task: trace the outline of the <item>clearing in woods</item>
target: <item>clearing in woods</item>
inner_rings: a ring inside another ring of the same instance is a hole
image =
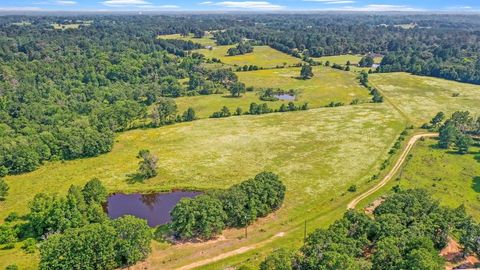
[[[480,86],[441,79],[421,76],[417,76],[406,73],[388,73],[384,74],[373,74],[369,76],[371,84],[382,92],[386,98],[405,114],[414,125],[419,126],[429,121],[441,110],[449,116],[456,111],[467,110],[474,114],[480,114]]]
[[[200,253],[198,244],[190,244],[175,246],[154,242],[154,250],[148,261],[163,269],[171,269],[267,239],[279,232],[289,232],[284,237],[280,237],[260,249],[265,252],[278,245],[297,246],[301,244],[304,220],[308,220],[310,229],[332,222],[343,214],[344,207],[355,195],[346,191],[350,185],[356,184],[361,192],[372,185],[368,181],[379,168],[389,149],[404,126],[404,120],[387,104],[363,104],[355,106],[347,106],[335,108],[324,108],[288,113],[276,113],[258,116],[244,116],[221,119],[206,119],[154,129],[134,130],[119,134],[111,152],[101,156],[70,161],[47,163],[36,171],[20,175],[5,177],[10,189],[10,195],[0,207],[0,215],[2,219],[12,211],[26,214],[28,203],[35,194],[41,192],[65,194],[71,184],[81,185],[97,176],[111,192],[118,191],[126,192],[180,189],[199,189],[224,188],[244,180],[263,170],[278,172],[288,189],[284,205],[278,212],[250,226],[248,239],[242,238],[243,230],[227,230],[224,234],[226,240],[213,244],[203,243]],[[128,175],[136,171],[138,162],[136,155],[140,149],[149,149],[159,157],[159,175],[143,182],[130,182]],[[18,263],[20,267],[29,269],[35,266],[37,255],[26,255],[19,249],[9,250],[0,250],[0,268],[5,267],[9,257],[24,256]],[[228,265],[246,258],[247,253],[228,259]],[[220,261],[215,264],[212,269],[226,261]]]
[[[299,91],[299,95],[293,102],[298,105],[308,102],[310,108],[316,108],[325,106],[331,102],[341,102],[348,105],[354,100],[358,99],[360,103],[364,102],[368,102],[371,98],[367,89],[360,85],[355,74],[326,67],[317,66],[313,68],[314,76],[311,80],[303,80],[296,78],[300,73],[300,68],[271,69],[237,73],[239,80],[249,86],[253,86],[257,88],[268,87],[279,88],[286,91],[293,89]],[[213,112],[218,111],[224,106],[227,106],[233,113],[237,107],[241,107],[244,111],[248,111],[250,103],[267,103],[271,109],[278,109],[281,104],[287,104],[289,100],[281,100],[273,102],[261,101],[257,92],[248,92],[237,99],[229,96],[229,93],[213,95],[203,96],[182,97],[176,99],[180,113],[190,107],[194,108],[198,116],[202,118],[209,117]]]
[[[268,46],[254,46],[254,51],[243,55],[229,56],[227,54],[228,49],[237,45],[227,45],[225,46],[214,46],[210,49],[204,49],[196,50],[196,52],[203,54],[208,59],[216,58],[221,60],[221,62],[230,66],[238,66],[242,67],[245,65],[254,65],[265,68],[288,67],[302,63],[302,60],[289,55],[274,49]]]

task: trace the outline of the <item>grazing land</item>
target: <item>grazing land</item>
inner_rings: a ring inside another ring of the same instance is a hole
[[[51,162],[33,172],[6,178],[11,190],[10,195],[0,208],[0,218],[4,218],[10,211],[26,212],[28,203],[37,192],[65,193],[71,184],[81,185],[95,177],[101,179],[111,192],[118,191],[126,192],[180,189],[198,189],[225,188],[248,178],[263,170],[276,171],[287,186],[288,191],[284,206],[267,221],[260,222],[250,231],[248,240],[238,240],[244,231],[233,230],[226,232],[227,240],[213,245],[206,243],[208,253],[217,254],[261,239],[265,239],[279,232],[295,228],[306,219],[311,220],[311,227],[318,223],[329,223],[342,214],[343,209],[324,216],[324,209],[337,209],[338,204],[344,204],[353,195],[345,193],[349,185],[356,184],[361,189],[370,185],[366,182],[378,168],[400,131],[404,128],[402,119],[386,104],[361,104],[363,105],[285,113],[202,120],[154,129],[129,131],[118,135],[114,148],[110,153],[96,157],[64,162]],[[192,244],[170,247],[164,244],[155,244],[155,250],[151,260],[154,265],[165,265],[165,269],[189,263],[207,255],[198,253],[198,246]],[[135,157],[140,149],[147,148],[159,157],[159,175],[143,182],[130,181],[128,175],[136,171],[138,161]],[[271,247],[288,238],[275,240],[267,246]],[[301,239],[301,229],[294,234],[297,240]]]
[[[332,64],[346,65],[346,64],[349,60],[352,65],[357,65],[360,61],[362,59],[362,55],[355,55],[347,54],[343,55],[327,56],[315,58],[313,60],[325,62],[328,61]],[[382,61],[382,57],[375,57],[374,60],[375,63],[378,64]]]
[[[310,108],[316,108],[325,106],[332,102],[341,102],[348,105],[356,98],[361,102],[368,102],[370,98],[368,90],[359,84],[355,74],[326,67],[317,66],[313,70],[315,76],[309,80],[302,80],[297,78],[300,73],[300,68],[271,69],[237,73],[239,80],[249,86],[253,86],[257,88],[269,87],[278,88],[287,91],[291,89],[298,90],[299,94],[294,103],[301,104],[308,102]],[[233,98],[227,93],[219,95],[184,97],[176,99],[180,111],[184,111],[189,107],[193,107],[197,113],[198,116],[202,118],[210,116],[214,111],[218,111],[223,106],[227,106],[233,112],[237,107],[241,107],[244,112],[248,110],[250,103],[265,103],[259,99],[258,92],[248,92],[241,97],[237,98]],[[284,101],[281,100],[273,102],[265,102],[273,109],[277,109],[282,103],[286,104],[290,101]]]
[[[480,113],[480,86],[441,79],[429,77],[417,76],[405,73],[390,73],[386,74],[374,74],[370,76],[370,81],[374,87],[378,88],[384,95],[391,102],[406,115],[413,124],[420,126],[424,123],[428,122],[437,112],[442,111],[448,115],[456,111],[463,110],[468,110],[474,114]]]
[[[197,43],[203,46],[216,46],[215,39],[214,41],[213,36],[211,33],[207,33],[204,37],[200,38],[195,38],[193,34],[190,34],[186,36],[179,34],[161,35],[157,38],[166,39],[173,39],[178,40],[191,41],[195,43]]]
[[[418,142],[403,170],[398,174],[396,183],[403,188],[423,188],[429,190],[434,198],[440,199],[441,204],[452,207],[457,207],[464,204],[468,213],[473,216],[476,220],[480,220],[480,147],[472,147],[468,154],[460,155],[451,150],[438,149],[436,139],[427,139],[424,141]]]
[[[229,48],[235,47],[235,45],[229,45],[227,46],[215,46],[211,49],[204,49],[196,50],[196,52],[203,54],[206,58],[210,59],[215,58],[220,59],[222,63],[233,66],[255,65],[259,67],[268,68],[274,68],[278,66],[286,66],[284,67],[292,66],[298,64],[302,62],[302,60],[281,52],[272,48],[268,46],[255,46],[253,52],[242,55],[230,56],[226,55]]]

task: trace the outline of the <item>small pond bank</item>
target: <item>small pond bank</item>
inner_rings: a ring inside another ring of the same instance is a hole
[[[165,224],[171,220],[170,213],[177,203],[183,198],[193,198],[203,193],[202,192],[188,191],[174,191],[167,193],[161,193],[139,194],[141,193],[126,194],[116,193],[109,196],[104,207],[109,217],[113,219],[126,215],[130,215],[147,220],[148,225],[152,227]]]

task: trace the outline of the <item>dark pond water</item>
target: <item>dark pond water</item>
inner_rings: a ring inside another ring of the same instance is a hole
[[[291,101],[295,100],[295,96],[294,95],[286,94],[277,94],[279,95],[275,95],[275,97],[281,100],[293,100]]]
[[[149,226],[153,227],[159,225],[166,224],[171,220],[170,213],[176,204],[183,198],[192,198],[202,193],[199,192],[176,191],[168,193],[138,194],[114,194],[109,197],[105,206],[108,216],[113,219],[126,215],[132,215],[139,218],[146,219]]]

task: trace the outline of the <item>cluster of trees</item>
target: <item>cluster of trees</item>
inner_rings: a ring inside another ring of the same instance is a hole
[[[210,194],[201,195],[194,198],[185,198],[180,201],[171,212],[172,221],[170,224],[170,228],[174,236],[179,239],[209,239],[220,233],[225,227],[242,227],[246,226],[254,221],[259,217],[263,217],[280,208],[283,202],[286,188],[276,174],[269,172],[263,172],[256,175],[255,177],[233,186],[226,190],[213,192]]]
[[[290,102],[286,105],[287,104],[282,104],[279,108],[274,110],[269,107],[267,103],[258,104],[254,102],[250,104],[248,111],[243,112],[242,108],[238,107],[234,113],[230,112],[229,107],[223,106],[221,110],[213,113],[209,118],[220,118],[229,117],[235,115],[235,116],[244,115],[258,115],[276,112],[285,112],[303,110],[309,110],[308,103],[296,106],[294,102]]]
[[[380,92],[369,84],[368,73],[364,71],[363,71],[359,74],[358,78],[361,84],[367,88],[369,89],[370,93],[372,96],[372,102],[377,103],[382,103],[384,98],[383,97]]]
[[[252,53],[254,50],[254,48],[250,43],[246,42],[240,42],[237,46],[230,48],[227,50],[227,54],[230,56],[241,55],[248,53]]]
[[[425,124],[424,127],[434,130],[439,130],[439,137],[438,146],[444,149],[448,149],[455,145],[458,153],[463,154],[468,153],[469,148],[474,142],[471,136],[476,136],[480,135],[480,116],[476,119],[470,115],[469,111],[457,111],[448,119],[444,121],[446,115],[442,112],[439,112],[430,122],[430,124]]]
[[[237,67],[236,71],[238,72],[245,71],[254,71],[264,69],[261,67],[256,66],[258,65],[245,65],[242,67]]]
[[[467,251],[478,253],[480,234],[480,226],[467,216],[463,207],[452,209],[440,206],[425,190],[400,190],[396,188],[397,192],[389,197],[378,207],[374,211],[374,219],[363,213],[351,210],[346,213],[342,219],[336,221],[327,229],[318,229],[308,236],[304,245],[297,253],[282,249],[276,251],[263,261],[259,269],[266,270],[280,269],[293,270],[334,269],[360,269],[385,270],[408,269],[426,269],[437,270],[444,269],[444,262],[438,252],[447,245],[448,237],[453,234],[461,235]]]
[[[106,189],[97,178],[85,183],[83,188],[72,185],[65,197],[55,195],[37,194],[30,203],[30,211],[26,216],[22,217],[13,212],[5,219],[6,223],[0,226],[0,244],[6,244],[6,247],[12,247],[17,240],[24,240],[24,249],[28,252],[35,252],[35,242],[40,241],[40,269],[112,269],[131,265],[146,258],[150,252],[151,231],[145,220],[129,216],[111,221],[104,212],[102,205],[106,201],[108,194]]]
[[[311,65],[303,65],[300,72],[300,78],[306,80],[306,79],[310,79],[314,76],[313,71]]]
[[[178,112],[176,103],[174,99],[168,98],[161,98],[153,107],[152,113],[150,115],[150,126],[154,127],[158,127],[171,124],[183,122],[188,122],[192,121],[197,120],[196,113],[194,109],[190,107],[181,114],[177,114]]]
[[[347,18],[340,14],[318,14],[302,16],[285,14],[281,16],[265,15],[258,16],[246,15],[241,16],[223,17],[226,31],[219,31],[215,33],[218,44],[235,44],[247,38],[259,45],[268,45],[278,50],[299,58],[305,58],[345,54],[350,53],[368,55],[373,52],[385,55],[380,67],[379,72],[406,71],[416,74],[432,76],[480,84],[480,56],[478,50],[480,24],[478,15],[451,15],[447,16],[439,15],[376,15],[372,16],[358,15],[352,15]],[[368,56],[361,60],[361,66],[370,67],[373,63],[372,58]],[[416,27],[408,29],[394,26],[414,22]]]
[[[361,67],[372,67],[374,63],[374,58],[369,55],[362,57],[361,60],[360,60],[358,65]]]

